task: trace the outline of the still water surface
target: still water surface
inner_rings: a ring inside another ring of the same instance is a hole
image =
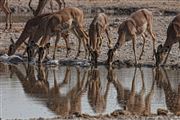
[[[77,112],[89,114],[91,115],[108,114],[118,109],[127,109],[133,113],[140,115],[146,113],[155,113],[158,108],[168,109],[172,113],[176,113],[180,108],[180,70],[175,70],[159,68],[134,68],[108,69],[104,66],[100,66],[97,68],[87,68],[63,66],[57,67],[56,68],[41,66],[40,67],[31,65],[16,65],[10,66],[0,63],[0,118],[6,119],[17,118],[25,119],[30,118],[39,118],[37,117],[51,118],[58,115],[62,116],[66,116]]]

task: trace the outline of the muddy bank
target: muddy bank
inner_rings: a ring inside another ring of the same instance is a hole
[[[129,116],[125,115],[120,115],[114,116],[108,115],[92,116],[84,114],[80,115],[74,115],[66,117],[62,117],[50,118],[31,118],[31,120],[50,120],[48,119],[55,120],[68,119],[83,120],[87,120],[91,119],[96,120],[110,120],[108,119],[115,120],[145,120],[143,119],[148,120],[170,120],[168,119],[175,120],[180,119],[180,117],[179,116],[167,115],[163,115],[159,116],[155,115],[147,116],[139,116],[127,115]]]
[[[49,66],[60,66],[58,65],[65,66],[74,66],[87,67],[94,66],[94,65],[90,60],[84,59],[67,59],[53,60],[50,58],[51,59],[46,60],[48,59],[44,60],[44,62],[42,64]],[[126,60],[120,61],[122,60],[117,60],[113,62],[111,67],[113,68],[118,68],[135,67],[147,67],[149,68],[158,67],[154,64],[156,63],[138,63],[136,66],[132,60]],[[10,64],[17,64],[28,63],[27,58],[26,56],[23,56],[19,54],[11,56],[7,56],[6,54],[0,54],[0,62]],[[161,67],[173,69],[180,69],[180,65],[178,64],[164,64],[166,65],[160,64],[159,67]],[[107,61],[98,61],[96,66],[103,66],[101,65],[108,67],[106,68],[110,67],[106,62]],[[31,61],[30,64],[38,65],[41,64],[36,61]]]

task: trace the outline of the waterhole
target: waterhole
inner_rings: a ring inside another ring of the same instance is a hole
[[[37,66],[24,64],[18,65],[7,65],[0,63],[0,118],[5,119],[19,118],[20,119],[37,118],[41,117],[46,118],[50,118],[58,116],[68,116],[74,113],[83,113],[91,115],[109,114],[116,110],[125,109],[135,114],[141,115],[145,112],[152,114],[156,112],[158,108],[167,109],[171,113],[176,113],[180,108],[179,100],[180,96],[180,87],[179,85],[180,71],[176,70],[161,68],[133,68],[109,69],[104,66],[99,66],[96,68],[86,68],[67,66],[52,67],[42,66]]]

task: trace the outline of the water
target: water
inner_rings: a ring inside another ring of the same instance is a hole
[[[165,69],[161,68],[157,69],[149,68],[136,68],[108,69],[104,66],[100,66],[96,69],[64,66],[56,67],[55,68],[42,66],[39,67],[31,65],[16,65],[10,66],[0,63],[0,118],[7,119],[18,118],[23,119],[43,117],[46,118],[50,118],[58,116],[66,116],[76,112],[84,113],[92,115],[109,114],[118,109],[123,109],[125,108],[134,113],[140,115],[146,112],[156,113],[158,108],[168,109],[170,112],[175,113],[180,109],[180,105],[178,101],[180,93],[178,88],[180,75],[180,71],[178,70]]]

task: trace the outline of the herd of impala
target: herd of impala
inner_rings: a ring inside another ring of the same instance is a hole
[[[107,64],[112,65],[114,55],[117,49],[121,47],[126,41],[132,40],[134,56],[135,60],[135,64],[139,64],[136,55],[136,42],[137,36],[141,35],[143,39],[143,44],[141,53],[138,59],[140,60],[144,52],[144,48],[146,40],[145,39],[148,33],[151,35],[153,44],[153,58],[156,57],[156,66],[162,63],[165,64],[173,44],[179,42],[179,50],[180,48],[180,13],[175,17],[169,25],[167,31],[167,38],[164,44],[158,46],[156,52],[155,46],[156,38],[152,31],[153,20],[153,16],[151,12],[146,9],[142,9],[138,10],[133,13],[124,21],[119,25],[118,34],[119,36],[116,43],[113,48],[111,39],[108,32],[109,29],[108,16],[102,11],[97,14],[90,25],[88,34],[84,29],[84,14],[82,10],[78,8],[74,7],[65,7],[65,3],[64,0],[55,0],[59,6],[59,11],[50,13],[42,14],[41,13],[44,7],[48,0],[39,0],[38,6],[35,11],[31,6],[31,0],[30,0],[29,5],[30,8],[33,12],[34,17],[27,21],[27,22],[18,40],[15,42],[11,39],[12,44],[9,47],[8,55],[13,55],[16,51],[23,43],[27,45],[27,49],[23,52],[28,54],[28,60],[30,61],[38,54],[39,58],[38,59],[39,62],[42,62],[47,55],[49,51],[49,42],[51,37],[56,36],[55,45],[53,56],[53,59],[55,59],[55,54],[58,42],[61,36],[62,36],[65,41],[67,50],[66,56],[68,56],[70,51],[70,47],[68,38],[70,30],[78,39],[79,44],[78,47],[78,51],[76,57],[77,58],[80,52],[81,42],[82,42],[84,47],[85,53],[85,58],[90,57],[93,64],[97,64],[97,59],[100,54],[102,42],[102,33],[105,32],[107,36],[109,42],[108,43],[109,50],[107,54],[108,55]],[[11,11],[8,6],[8,0],[0,0],[0,5],[1,9],[5,12],[6,16],[6,25],[5,29],[8,29],[8,23],[10,30],[12,26],[11,17]],[[28,43],[25,42],[27,38],[29,38]],[[50,0],[51,6],[52,10],[52,0]],[[35,44],[40,41],[39,45]],[[61,8],[63,3],[63,9]]]

